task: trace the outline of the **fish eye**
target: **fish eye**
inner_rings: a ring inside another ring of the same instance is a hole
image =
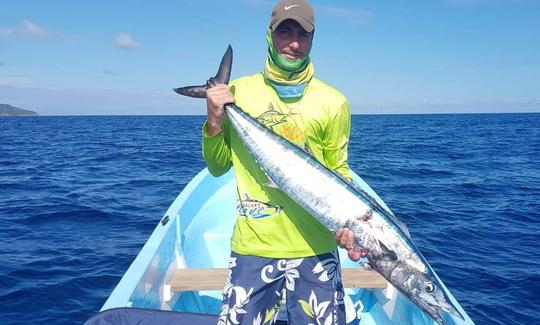
[[[435,288],[433,284],[434,283],[429,282],[425,284],[425,288],[426,292],[431,293],[433,292]]]

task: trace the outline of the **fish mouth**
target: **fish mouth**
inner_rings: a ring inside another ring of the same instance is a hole
[[[465,321],[465,317],[462,313],[457,307],[454,300],[451,297],[445,286],[444,286],[440,280],[436,275],[432,275],[433,282],[438,289],[438,294],[434,298],[436,299],[430,303],[428,301],[428,305],[438,311],[434,312],[441,318],[440,312],[443,311],[450,315],[454,316],[464,321]]]
[[[456,307],[451,304],[448,304],[448,307],[450,308],[441,308],[449,314],[457,317],[461,319],[461,320],[465,320],[465,318],[462,314]]]
[[[446,324],[446,323],[443,318],[443,315],[441,315],[440,311],[443,311],[450,315],[457,317],[464,321],[466,319],[465,318],[462,314],[452,303],[448,302],[449,300],[445,301],[441,301],[437,304],[427,304],[434,310],[433,314],[429,314],[436,320],[438,324]]]
[[[427,314],[435,320],[437,324],[442,325],[446,324],[445,318],[448,319],[450,315],[450,317],[455,317],[465,321],[465,317],[459,309],[455,305],[448,295],[446,291],[440,286],[437,295],[432,295],[425,297],[418,297],[421,299],[415,299],[415,301],[420,308]]]

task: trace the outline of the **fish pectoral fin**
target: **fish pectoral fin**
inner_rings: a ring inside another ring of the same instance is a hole
[[[379,240],[379,244],[382,252],[380,260],[385,261],[392,262],[397,261],[397,255],[391,250],[387,247],[381,242]]]
[[[412,239],[411,235],[406,224],[400,221],[399,220],[398,224],[402,230],[407,236],[410,239]]]
[[[399,220],[392,214],[388,214],[389,218],[393,221],[395,222],[395,223],[403,232],[410,240],[411,238],[411,236],[407,226],[405,223]]]

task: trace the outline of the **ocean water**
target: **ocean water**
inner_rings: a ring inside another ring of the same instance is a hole
[[[168,207],[182,189],[204,166],[200,152],[200,129],[204,116],[112,116],[108,117],[18,117],[0,118],[0,324],[80,324],[97,312],[138,253]],[[373,187],[401,220],[407,223],[415,242],[459,302],[477,324],[534,324],[540,319],[539,293],[540,270],[540,114],[473,114],[469,115],[400,115],[354,116],[349,156],[351,167]]]

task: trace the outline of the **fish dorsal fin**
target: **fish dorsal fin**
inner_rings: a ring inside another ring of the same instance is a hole
[[[410,233],[406,224],[399,220],[391,213],[390,213],[386,216],[390,219],[395,223],[397,227],[401,229],[404,234],[410,239],[411,239],[411,237]],[[388,212],[390,212],[389,210]]]
[[[383,261],[392,262],[397,261],[397,259],[398,259],[396,254],[381,242],[379,240],[379,245],[381,248],[381,252],[382,252],[381,256],[381,260]]]

